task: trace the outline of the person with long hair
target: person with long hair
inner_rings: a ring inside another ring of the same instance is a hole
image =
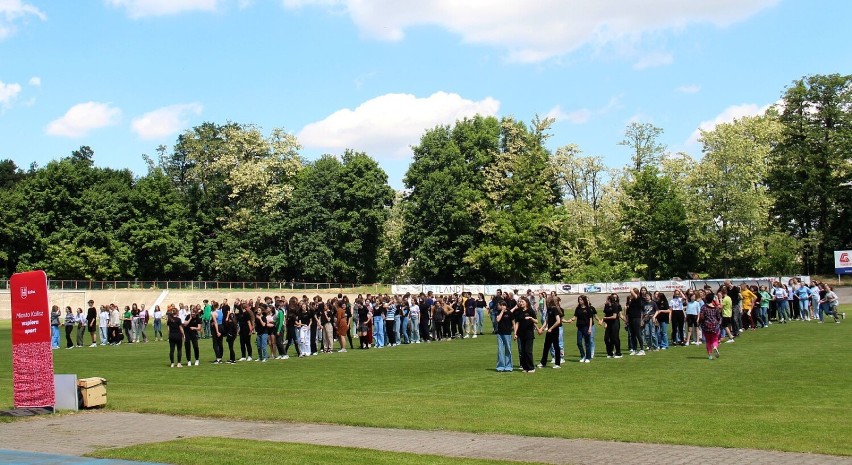
[[[372,313],[373,315],[373,325],[372,329],[373,335],[373,347],[380,349],[384,347],[386,342],[386,337],[385,319],[386,307],[382,302],[376,301],[374,304]]]
[[[223,326],[224,322],[224,315],[217,302],[213,301],[211,304],[211,324],[210,333],[212,340],[212,345],[214,353],[214,359],[213,364],[221,364],[224,350],[223,342],[224,338],[224,330]]]
[[[336,303],[336,311],[337,333],[340,346],[339,352],[347,352],[345,345],[346,339],[346,335],[348,335],[350,339],[350,345],[351,343],[351,335],[349,329],[349,320],[346,315],[346,308],[344,300],[338,300]]]
[[[175,368],[175,351],[177,351],[177,366],[178,368],[182,367],[182,348],[184,344],[185,335],[183,321],[179,318],[175,307],[170,307],[167,313],[167,322],[166,322],[168,334],[170,366]]]
[[[280,354],[281,359],[289,359],[288,351],[292,344],[295,348],[297,357],[301,355],[299,341],[299,323],[300,305],[298,299],[294,296],[289,299],[285,314],[286,344]]]
[[[333,339],[333,324],[335,316],[334,311],[331,304],[324,306],[320,312],[320,323],[322,330],[322,353],[332,353],[334,340]],[[336,306],[336,300],[333,305]]]
[[[670,313],[672,329],[672,343],[676,345],[685,346],[684,340],[685,308],[687,301],[683,293],[680,289],[674,290],[674,292],[672,297],[669,302]]]
[[[481,291],[477,296],[475,303],[476,312],[475,323],[475,335],[483,335],[484,312],[487,305],[484,295]]]
[[[514,312],[514,336],[518,343],[519,349],[519,355],[521,368],[527,373],[535,373],[535,366],[533,360],[533,345],[535,337],[535,333],[538,329],[537,314],[526,297],[521,297]]]
[[[626,322],[629,329],[629,343],[630,355],[636,355],[641,356],[645,355],[644,348],[644,344],[642,330],[643,306],[642,300],[640,297],[640,290],[633,287],[627,300]]]
[[[592,327],[596,312],[593,306],[591,306],[586,295],[580,295],[578,298],[578,304],[575,309],[574,316],[568,320],[569,324],[575,321],[577,330],[577,345],[579,350],[581,363],[590,363],[592,347],[591,348]]]
[[[722,318],[720,309],[712,293],[708,293],[705,297],[704,304],[701,308],[698,321],[701,326],[705,340],[708,357],[712,361],[714,354],[718,360],[720,354],[718,350],[721,327],[721,322]]]
[[[497,309],[496,321],[497,325],[495,326],[498,344],[497,363],[496,371],[500,372],[509,372],[513,371],[511,343],[514,329],[514,320],[512,315],[507,308],[506,301],[499,297],[495,302]]]
[[[132,311],[130,306],[125,306],[125,310],[122,319],[122,327],[125,339],[127,340],[129,344],[134,342],[133,337],[132,324],[133,318]]]
[[[727,294],[727,288],[723,286],[717,292],[717,298],[720,304],[722,317],[721,324],[721,330],[726,332],[728,339],[725,343],[731,343],[735,341],[736,333],[734,328],[733,311],[733,306],[731,298]]]
[[[96,333],[98,332],[98,314],[97,310],[94,306],[94,301],[89,299],[88,304],[86,319],[86,323],[88,331],[90,335],[91,341],[90,347],[97,347],[96,337]]]
[[[154,331],[155,341],[163,340],[162,322],[163,314],[161,309],[159,305],[155,305],[153,313],[153,325]]]
[[[299,358],[312,356],[310,339],[311,335],[310,327],[313,320],[313,316],[309,309],[308,303],[303,301],[300,305],[297,327],[299,331]]]
[[[184,322],[184,336],[185,334],[184,350],[187,361],[187,366],[191,366],[192,362],[192,356],[194,353],[195,359],[195,365],[199,366],[199,346],[198,342],[200,333],[202,326],[201,320],[199,314],[199,310],[198,306],[192,306],[189,314]],[[192,348],[194,352],[190,352]]]
[[[607,358],[622,358],[620,338],[620,324],[623,317],[622,312],[622,308],[619,301],[619,296],[615,293],[611,293],[606,302],[603,309],[603,316],[602,320],[605,326],[605,332],[604,337],[607,353]]]
[[[554,352],[554,369],[561,368],[561,361],[563,357],[559,345],[558,337],[559,333],[558,328],[562,327],[562,322],[561,311],[555,298],[548,298],[546,302],[546,316],[544,320],[544,325],[538,329],[538,334],[546,333],[542,355],[540,362],[536,367],[543,368],[547,366],[547,359],[552,349]]]
[[[74,349],[74,343],[72,339],[72,334],[77,320],[71,306],[66,306],[66,311],[64,319],[65,332],[66,344],[66,349]]]
[[[685,342],[685,346],[691,343],[694,345],[699,345],[698,324],[698,319],[703,301],[698,298],[698,291],[689,290],[687,291],[686,320],[687,330]]]
[[[228,312],[224,318],[223,329],[223,333],[229,349],[229,358],[227,362],[229,364],[236,364],[236,359],[234,345],[236,339],[238,335],[238,325],[235,312]]]
[[[657,292],[655,296],[657,305],[657,311],[654,316],[655,332],[658,343],[658,348],[666,351],[669,345],[668,336],[668,327],[670,320],[671,312],[668,300],[663,292]]]

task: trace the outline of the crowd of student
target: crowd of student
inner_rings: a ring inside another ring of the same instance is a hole
[[[603,327],[607,358],[622,358],[620,329],[623,324],[627,333],[629,355],[644,356],[647,351],[666,350],[671,346],[697,345],[704,340],[709,358],[718,357],[720,340],[730,343],[746,331],[769,327],[771,319],[783,324],[793,320],[822,322],[830,315],[837,324],[845,315],[837,312],[838,298],[828,284],[815,282],[810,286],[792,279],[788,284],[773,283],[772,288],[725,283],[718,289],[677,290],[669,299],[665,293],[633,288],[622,307],[618,294],[609,295],[600,315],[584,294],[579,296],[573,313],[568,317],[556,292],[519,295],[517,291],[498,292],[488,299],[481,293],[434,297],[432,293],[400,296],[362,294],[352,301],[342,295],[324,301],[321,297],[270,297],[235,301],[232,307],[228,302],[204,301],[202,305],[169,305],[164,313],[158,305],[150,312],[142,305],[125,306],[123,313],[116,304],[102,305],[99,311],[90,299],[88,311],[66,307],[64,319],[58,305],[52,308],[53,349],[59,349],[60,326],[65,326],[66,348],[82,347],[88,331],[92,347],[99,345],[148,342],[148,326],[153,325],[153,340],[169,340],[170,366],[182,367],[184,353],[189,366],[199,365],[199,339],[212,339],[213,364],[288,359],[291,345],[298,358],[332,352],[336,341],[339,353],[354,349],[353,335],[361,350],[461,338],[475,338],[483,334],[484,319],[488,314],[498,345],[497,372],[513,372],[512,341],[517,343],[520,368],[529,374],[551,362],[558,369],[564,361],[564,324],[575,324],[580,363],[590,363],[594,357],[596,326]],[[541,359],[536,365],[533,358],[534,335],[545,335]]]

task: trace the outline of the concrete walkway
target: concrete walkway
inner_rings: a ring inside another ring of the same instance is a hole
[[[97,459],[65,455],[48,454],[20,451],[0,450],[0,465],[157,465],[143,462],[137,462],[121,460],[101,459]]]
[[[102,448],[111,448],[190,437],[207,436],[291,442],[461,457],[541,462],[555,464],[682,464],[719,463],[791,465],[830,464],[852,464],[852,457],[845,457],[742,449],[611,442],[601,441],[474,434],[470,433],[371,428],[313,424],[236,421],[162,415],[101,411],[17,420],[10,423],[0,423],[1,448],[55,454],[80,455]]]

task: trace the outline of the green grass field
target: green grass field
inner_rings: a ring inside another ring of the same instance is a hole
[[[522,465],[526,462],[480,460],[405,453],[381,452],[365,449],[234,439],[212,438],[193,438],[115,449],[106,449],[90,454],[91,457],[180,464],[211,465],[239,465],[256,462],[260,457],[274,458],[275,465],[294,465],[344,463],[368,463],[376,465]]]
[[[852,408],[846,400],[852,397],[852,354],[850,350],[852,319],[839,325],[795,322],[749,333],[733,344],[722,344],[722,359],[708,362],[703,346],[678,347],[640,357],[606,360],[602,332],[598,332],[596,357],[591,364],[578,364],[573,330],[566,331],[567,362],[562,370],[544,369],[532,374],[495,372],[496,342],[490,334],[476,339],[414,345],[263,363],[247,362],[231,365],[210,365],[212,350],[210,340],[201,340],[201,367],[168,368],[168,344],[164,342],[54,351],[56,373],[75,373],[80,377],[100,376],[108,379],[108,408],[116,410],[266,420],[331,423],[417,429],[434,429],[709,446],[738,447],[852,455],[852,447],[846,439],[852,435]],[[0,327],[0,405],[11,405],[10,335],[8,321]],[[543,340],[538,338],[534,350],[539,357]]]

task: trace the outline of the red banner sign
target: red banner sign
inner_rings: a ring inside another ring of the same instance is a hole
[[[16,408],[41,407],[51,407],[55,406],[54,374],[51,341],[50,311],[47,290],[47,276],[42,270],[14,274],[10,281],[12,320],[13,378],[14,404]]]

